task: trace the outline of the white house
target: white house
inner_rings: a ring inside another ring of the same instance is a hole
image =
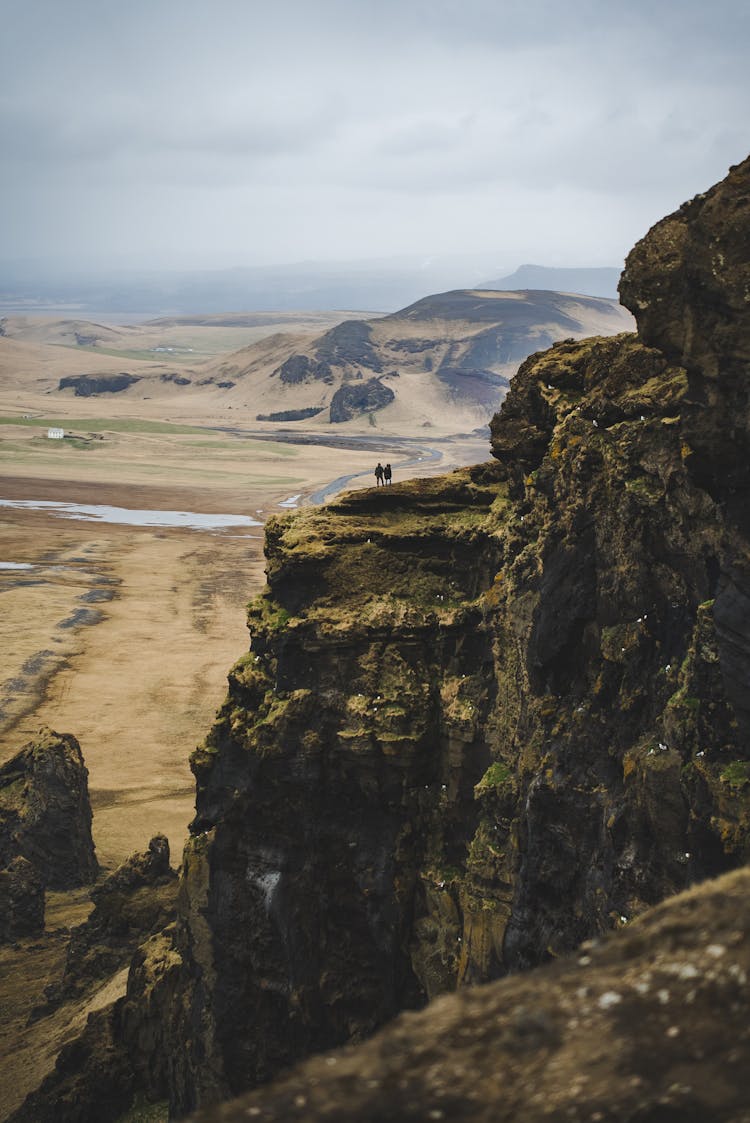
[[[48,439],[64,439],[64,429],[55,427],[53,427],[48,429],[47,435]]]

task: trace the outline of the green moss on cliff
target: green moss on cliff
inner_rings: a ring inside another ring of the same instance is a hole
[[[743,789],[750,785],[750,763],[746,759],[741,761],[732,761],[722,770],[720,775],[721,781],[733,789]]]

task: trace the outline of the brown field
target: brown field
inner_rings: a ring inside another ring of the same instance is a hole
[[[0,560],[34,568],[0,570],[3,611],[0,630],[5,658],[0,676],[0,755],[4,760],[27,742],[42,723],[78,737],[90,774],[95,840],[100,863],[111,869],[135,849],[143,849],[157,830],[167,833],[177,863],[192,810],[194,793],[187,757],[207,730],[224,693],[227,670],[248,645],[243,606],[263,585],[262,525],[214,531],[125,526],[59,518],[50,512],[0,507]],[[55,442],[33,436],[27,439],[28,450],[6,455],[5,428],[0,426],[0,497],[7,500],[73,501],[131,508],[249,515],[262,523],[289,496],[302,494],[345,471],[371,470],[372,454],[258,442],[251,456],[234,451],[235,439],[185,443],[185,437],[112,438],[90,452],[68,448],[48,450]],[[67,474],[58,476],[57,456]]]

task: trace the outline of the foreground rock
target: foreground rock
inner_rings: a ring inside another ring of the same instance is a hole
[[[0,868],[9,867],[19,857],[26,859],[36,871],[37,879],[47,888],[66,889],[88,884],[94,880],[98,870],[91,830],[92,815],[88,791],[87,774],[79,744],[73,736],[43,729],[37,738],[0,768]],[[20,876],[20,867],[16,864],[14,877]]]
[[[737,496],[748,499],[750,458],[742,455],[730,477],[712,469],[717,429],[740,403],[736,356],[747,353],[750,315],[746,302],[713,294],[706,317],[727,306],[722,332],[691,330],[702,342],[687,371],[675,347],[657,348],[632,335],[561,343],[524,363],[492,428],[494,465],[364,494],[267,525],[268,590],[250,609],[251,650],[230,675],[229,697],[204,747],[194,755],[198,809],[185,857],[185,903],[176,932],[184,989],[171,1005],[164,1048],[176,1058],[170,1093],[175,1114],[259,1083],[308,1053],[366,1037],[395,1014],[457,987],[533,967],[630,920],[663,898],[750,858],[750,750],[741,684],[750,643],[750,613],[744,609],[750,547]],[[686,211],[697,241],[747,240],[750,217],[750,160]],[[681,288],[665,265],[670,297],[661,315],[696,324],[701,318],[700,270],[713,268],[700,254],[680,266],[692,279]],[[663,259],[639,247],[627,266],[628,301],[637,312],[661,283],[642,263]],[[731,439],[744,441],[740,418]],[[644,244],[663,238],[658,226]]]
[[[613,937],[555,965],[438,1000],[422,1013],[405,1015],[367,1044],[313,1059],[277,1084],[196,1117],[203,1123],[285,1123],[297,1119],[310,1123],[384,1123],[388,1120],[428,1123],[437,1120],[473,1123],[534,1123],[549,1119],[639,1121],[693,1120],[744,1123],[748,1117],[747,1071],[750,1064],[750,872],[742,870],[670,900]]]

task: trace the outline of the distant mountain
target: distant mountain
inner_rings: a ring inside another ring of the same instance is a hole
[[[613,267],[577,268],[561,268],[524,264],[511,274],[495,280],[484,282],[478,287],[482,289],[507,291],[526,290],[549,290],[618,299],[617,287],[622,269]]]
[[[453,258],[407,258],[335,262],[309,262],[212,270],[148,270],[122,269],[81,273],[51,265],[0,261],[0,315],[34,311],[38,314],[63,311],[68,315],[91,319],[95,314],[202,315],[268,311],[321,311],[345,309],[391,312],[429,292],[473,284],[477,277],[493,269],[494,256]]]
[[[232,399],[245,408],[257,403],[257,420],[286,424],[297,420],[313,427],[344,422],[377,424],[396,434],[434,426],[445,432],[467,431],[486,423],[500,405],[513,374],[526,356],[560,339],[613,334],[634,329],[631,315],[614,300],[543,291],[507,292],[484,290],[456,290],[424,298],[396,313],[371,320],[347,320],[317,338],[275,335],[215,363],[210,373],[215,385],[231,386]]]
[[[357,432],[377,427],[392,435],[411,435],[428,428],[436,435],[467,433],[485,426],[501,404],[511,378],[526,357],[558,340],[634,330],[631,315],[614,300],[541,290],[509,291],[458,289],[425,297],[390,315],[334,319],[321,313],[195,317],[179,320],[187,334],[160,335],[159,331],[177,332],[175,321],[114,327],[83,320],[40,320],[19,316],[0,317],[0,374],[7,384],[46,394],[113,395],[137,408],[138,400],[165,401],[170,411],[189,396],[198,410],[233,410],[232,419],[278,431],[279,426]],[[217,323],[250,330],[258,318],[273,331],[236,351],[210,359],[191,352],[201,344],[190,333],[190,325],[199,320],[196,332],[216,330]]]

